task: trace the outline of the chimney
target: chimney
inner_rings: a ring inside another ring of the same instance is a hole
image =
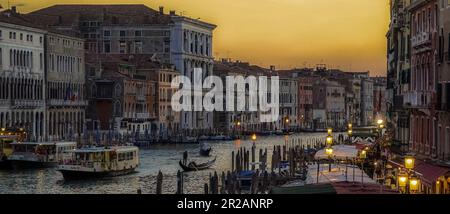
[[[164,8],[165,7],[161,6],[159,8],[159,12],[162,16],[164,13]]]
[[[275,71],[276,70],[274,65],[271,65],[270,68],[271,71]]]
[[[17,9],[16,6],[12,6],[11,9],[12,13],[17,13]]]
[[[171,16],[177,15],[175,13],[175,10],[171,10],[170,13]]]

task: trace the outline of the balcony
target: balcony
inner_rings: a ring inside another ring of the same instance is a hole
[[[404,103],[405,107],[416,108],[430,108],[433,101],[434,93],[430,92],[422,92],[412,91],[414,92],[409,92],[405,93],[404,99]]]
[[[42,100],[11,100],[11,106],[16,107],[14,108],[18,108],[25,107],[23,108],[34,107],[43,107],[44,105],[44,101]]]
[[[150,114],[148,113],[136,113],[135,116],[135,118],[142,119],[149,119],[150,118]]]
[[[87,101],[85,100],[78,100],[74,101],[68,100],[52,99],[47,103],[51,106],[87,106]]]
[[[412,37],[411,41],[412,47],[415,47],[426,44],[431,43],[431,33],[427,32],[420,32],[422,33],[418,33],[416,36]]]
[[[146,102],[146,96],[144,95],[137,95],[136,98],[137,102]]]

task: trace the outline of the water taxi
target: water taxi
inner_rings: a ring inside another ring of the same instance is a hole
[[[12,148],[11,144],[15,142],[21,142],[25,139],[26,133],[23,129],[19,129],[15,130],[15,129],[0,128],[0,169],[3,168],[9,168],[11,167],[10,162],[8,159],[9,157],[12,153]]]
[[[73,150],[77,148],[77,142],[15,142],[11,143],[12,149],[12,154],[8,158],[13,168],[34,167],[53,167],[57,166],[58,162],[64,159],[64,156],[67,155],[66,151]]]
[[[138,147],[132,146],[115,146],[113,147],[90,147],[72,150],[67,152],[71,154],[69,158],[62,160],[58,166],[58,169],[62,174],[65,180],[105,177],[110,177],[128,174],[134,172],[139,165],[139,151]]]

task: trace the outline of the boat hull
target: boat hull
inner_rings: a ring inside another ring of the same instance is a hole
[[[128,169],[115,171],[92,172],[84,171],[77,171],[71,170],[59,169],[65,180],[76,180],[91,179],[96,178],[113,177],[125,175],[135,172],[135,168],[130,168],[132,169]]]
[[[0,160],[0,169],[12,169],[12,166],[10,161],[6,160]]]
[[[10,160],[11,167],[14,169],[23,169],[42,168],[49,168],[56,167],[58,163],[54,162],[43,162],[35,161],[17,160]]]

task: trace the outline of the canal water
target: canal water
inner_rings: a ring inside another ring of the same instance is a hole
[[[60,173],[53,168],[21,170],[20,171],[10,170],[0,170],[0,193],[10,193],[23,194],[27,193],[72,194],[136,194],[138,188],[140,188],[144,194],[156,192],[156,175],[160,169],[163,174],[163,193],[172,194],[176,192],[176,172],[181,169],[178,164],[184,151],[188,151],[189,155],[189,160],[195,160],[198,164],[217,157],[216,165],[211,169],[202,171],[185,173],[184,192],[189,194],[194,193],[200,194],[203,193],[203,185],[208,182],[210,173],[226,171],[231,169],[231,152],[243,147],[251,150],[252,142],[249,140],[238,140],[234,141],[212,142],[207,143],[213,148],[212,157],[199,157],[199,145],[154,145],[149,148],[140,150],[140,165],[136,173],[124,176],[92,180],[74,181],[66,182]],[[289,142],[294,138],[297,142],[300,138],[304,143],[310,139],[323,138],[326,133],[302,133],[293,135],[287,137],[283,136],[259,136],[256,142],[256,159],[257,161],[259,149],[263,149],[267,148],[269,156],[267,161],[270,161],[270,157],[274,145],[284,145],[286,141]]]

